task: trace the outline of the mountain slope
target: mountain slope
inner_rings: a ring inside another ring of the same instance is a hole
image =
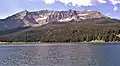
[[[88,10],[80,11],[75,10],[61,11],[56,11],[44,10],[31,12],[24,10],[26,11],[23,11],[8,17],[5,19],[1,19],[0,22],[0,31],[4,30],[13,29],[21,27],[25,28],[23,27],[37,27],[42,25],[47,24],[51,22],[68,22],[73,20],[76,21],[80,21],[88,19],[97,18],[106,18],[106,16],[105,16],[99,12],[97,11]]]
[[[17,42],[15,41],[22,42],[20,41],[27,42],[39,42],[37,41],[46,42],[80,42],[96,40],[96,39],[99,40],[103,40],[107,42],[110,41],[120,41],[119,37],[115,36],[119,34],[120,34],[120,25],[119,20],[109,20],[111,19],[106,20],[102,18],[98,18],[100,19],[94,19],[86,20],[78,22],[57,22],[51,23],[44,25],[43,25],[39,27],[33,27],[23,30],[9,34],[1,36],[0,37],[0,41],[7,41],[11,42],[12,41]],[[96,20],[101,22],[97,22],[96,24]]]
[[[39,42],[37,41],[46,42],[80,42],[96,40],[103,40],[107,42],[108,41],[120,41],[120,38],[117,36],[116,35],[120,34],[120,20],[114,19],[108,18],[110,17],[105,16],[99,12],[97,11],[86,10],[82,11],[73,10],[63,11],[56,11],[44,10],[32,12],[29,12],[25,10],[26,11],[23,11],[8,17],[5,19],[0,20],[0,41],[10,42],[12,41],[17,42],[15,41],[22,42]]]

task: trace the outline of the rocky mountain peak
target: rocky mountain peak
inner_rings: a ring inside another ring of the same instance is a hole
[[[26,16],[28,12],[29,11],[25,10],[23,11],[22,11],[16,14],[15,17],[19,18],[20,19],[24,19],[25,15]]]
[[[97,18],[106,17],[104,15],[97,11],[91,10],[85,10],[81,11],[69,9],[68,11],[56,11],[44,10],[32,12],[28,12],[27,10],[20,12],[15,15],[15,17],[20,17],[18,18],[23,19],[25,16],[30,19],[34,19],[37,23],[38,22],[43,20],[47,22],[58,21],[64,19],[73,19],[73,18],[77,20],[78,21],[88,19]]]
[[[0,21],[1,22],[0,27],[2,24],[2,28],[5,29],[11,28],[10,29],[23,26],[29,26],[34,27],[39,26],[52,22],[69,22],[73,20],[76,21],[86,20],[87,19],[100,18],[107,17],[105,16],[99,12],[98,11],[90,10],[85,10],[79,11],[81,10],[76,10],[68,9],[70,10],[62,11],[57,11],[49,10],[45,10],[30,12],[26,10],[20,12],[11,16],[10,16],[7,18],[3,20],[1,21],[3,22]],[[14,25],[16,26],[13,26]]]
[[[26,13],[30,13],[26,10],[19,12],[13,15],[6,18],[8,20],[15,20],[13,19],[17,20],[20,19],[21,20],[25,19],[23,18],[28,14]]]

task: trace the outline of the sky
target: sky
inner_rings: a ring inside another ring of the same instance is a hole
[[[45,9],[52,10],[65,10],[72,9],[76,10],[74,9],[79,10],[96,10],[107,16],[112,17],[110,18],[115,18],[120,19],[120,0],[1,0],[0,5],[0,19],[3,19],[16,13],[24,10],[33,11],[37,11]]]

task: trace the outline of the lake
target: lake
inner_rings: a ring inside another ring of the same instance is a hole
[[[63,44],[65,43],[60,43],[58,44],[35,44],[17,45],[0,45],[0,66],[120,66],[120,43],[113,43],[95,44],[79,43],[75,43],[67,44],[69,43]]]

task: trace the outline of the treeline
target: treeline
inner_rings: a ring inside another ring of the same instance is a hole
[[[0,41],[7,42],[40,42],[38,41],[43,42],[82,42],[86,41],[88,42],[94,40],[104,40],[106,42],[116,41],[120,41],[120,38],[117,36],[116,35],[120,34],[120,23],[116,23],[104,24],[82,24],[79,22],[72,22],[68,23],[48,24],[40,27],[27,29],[17,32],[7,35],[0,36]]]

